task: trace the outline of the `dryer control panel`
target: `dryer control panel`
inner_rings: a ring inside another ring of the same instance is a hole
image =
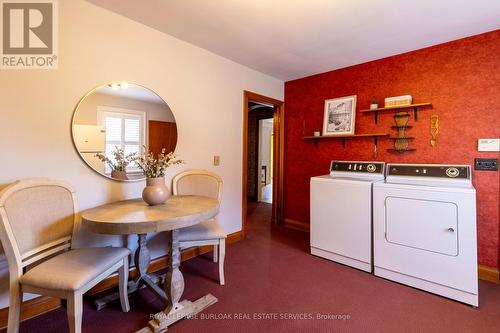
[[[331,161],[330,168],[330,172],[345,172],[360,173],[381,174],[383,175],[385,170],[384,169],[385,163],[379,162],[367,162],[345,161]]]
[[[471,167],[467,165],[426,165],[394,164],[388,164],[387,169],[387,176],[400,176],[423,177],[439,178],[452,179],[470,179],[471,173]]]

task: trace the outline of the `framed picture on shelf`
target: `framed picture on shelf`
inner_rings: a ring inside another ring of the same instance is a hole
[[[332,135],[330,136],[339,135],[353,135],[355,131],[355,122],[356,100],[356,95],[349,96],[325,100],[324,116],[323,121],[323,135],[325,136]]]

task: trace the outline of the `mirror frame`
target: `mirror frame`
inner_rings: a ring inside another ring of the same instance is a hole
[[[124,80],[115,80],[111,81],[97,85],[85,94],[77,103],[73,111],[71,119],[71,139],[76,152],[81,160],[84,162],[87,167],[97,174],[109,180],[122,183],[122,182],[129,183],[137,182],[141,181],[145,181],[146,177],[134,179],[129,179],[123,180],[114,178],[100,172],[92,167],[84,158],[78,149],[75,141],[75,137],[74,124],[76,113],[84,100],[93,93],[102,87],[107,86],[114,83],[121,82],[125,82],[131,85],[138,86],[153,92],[165,103],[171,111],[177,124],[177,119],[175,119],[175,116],[170,108],[169,104],[167,104],[163,97],[154,90],[142,84],[136,83],[132,81]],[[178,144],[177,143],[173,152],[175,153],[177,149]],[[177,131],[177,140],[179,136]]]

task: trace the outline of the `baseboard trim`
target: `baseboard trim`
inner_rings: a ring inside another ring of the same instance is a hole
[[[285,227],[301,231],[306,232],[310,232],[310,225],[307,223],[300,221],[287,218],[285,218],[284,221],[284,225]]]
[[[45,296],[42,296],[23,302],[21,309],[21,321],[27,320],[58,308],[62,306],[62,301],[56,298]],[[97,285],[88,292],[89,295],[94,295],[105,291],[115,287],[118,285],[118,278],[116,275],[112,275]],[[203,246],[201,247],[190,248],[181,251],[181,256],[182,262],[192,258],[212,251],[212,246]],[[151,261],[149,269],[149,272],[156,272],[168,267],[168,254]],[[239,231],[229,235],[226,239],[227,244],[235,243],[244,239],[243,231]],[[0,309],[0,329],[7,327],[8,317],[8,307]],[[131,267],[129,273],[131,278],[137,277],[137,271],[135,267]]]
[[[498,284],[500,283],[500,278],[499,269],[497,268],[482,265],[478,265],[478,273],[479,279],[491,282]]]
[[[22,303],[21,312],[21,321],[29,319],[45,313],[51,311],[60,307],[63,302],[59,299],[55,298],[46,296],[41,296],[36,298],[28,300]],[[8,307],[6,308],[0,309],[0,328],[2,329],[7,326],[8,318]]]

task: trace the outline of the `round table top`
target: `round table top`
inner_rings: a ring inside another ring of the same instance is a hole
[[[202,196],[171,196],[164,205],[150,206],[141,199],[136,199],[121,201],[100,206],[82,212],[82,223],[92,231],[101,234],[112,234],[117,235],[140,234],[154,232],[168,231],[191,226],[214,217],[219,212],[219,202],[215,199]]]

